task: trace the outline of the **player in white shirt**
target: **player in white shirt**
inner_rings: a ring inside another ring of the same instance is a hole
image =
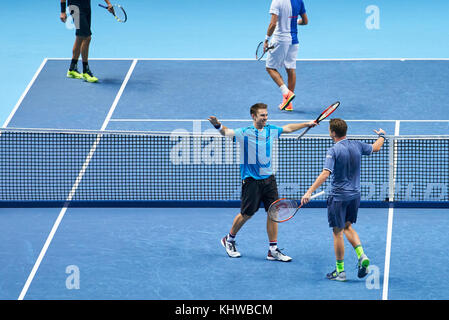
[[[270,8],[271,20],[267,31],[267,35],[265,39],[264,48],[266,50],[270,44],[275,47],[267,52],[266,70],[274,81],[279,87],[283,96],[283,101],[279,106],[280,110],[292,111],[293,107],[291,102],[295,97],[294,91],[296,84],[296,61],[299,44],[297,32],[297,26],[309,24],[303,0],[272,0]],[[285,83],[279,71],[283,66],[286,70],[288,78],[288,87]]]

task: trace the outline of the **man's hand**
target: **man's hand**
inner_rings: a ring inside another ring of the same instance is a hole
[[[312,121],[311,121],[307,123],[308,127],[314,127],[318,125],[318,123],[314,120]]]
[[[109,3],[108,6],[107,10],[112,14],[115,15],[115,12],[113,7],[112,4]]]
[[[66,22],[67,18],[67,14],[64,12],[60,14],[60,20],[64,23]]]
[[[267,39],[266,41],[265,39],[263,49],[265,53],[267,51],[269,44]]]
[[[215,116],[210,116],[208,119],[212,125],[216,128],[219,128],[221,124]]]
[[[311,194],[308,190],[303,196],[301,200],[301,206],[306,204],[310,201],[311,195]]]
[[[376,134],[380,135],[381,134],[386,134],[386,133],[383,129],[379,128],[379,130],[373,130]]]

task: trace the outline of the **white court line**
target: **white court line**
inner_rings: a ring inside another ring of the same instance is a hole
[[[98,134],[96,140],[92,146],[85,161],[71,190],[62,209],[61,210],[55,222],[33,267],[19,296],[18,300],[23,300],[36,273],[56,232],[67,210],[69,203],[72,199],[81,181],[93,155],[101,139],[102,135]],[[101,132],[105,130],[112,115],[129,80],[138,60],[134,60],[127,74],[105,119],[101,128]]]
[[[394,213],[394,209],[391,205],[388,211],[387,235],[386,244],[385,262],[384,271],[384,278],[383,287],[382,300],[388,300],[389,273],[390,273],[391,250],[392,234]],[[392,159],[393,160],[393,164],[392,172],[393,176],[392,183],[390,186],[390,192],[389,199],[391,203],[394,201],[395,193],[395,178],[396,174],[397,152],[397,141],[395,140],[392,147],[394,155]],[[399,137],[400,129],[400,121],[398,120],[395,124],[395,130],[394,135]]]
[[[99,61],[103,60],[107,61],[120,60],[130,60],[153,61],[253,61],[257,62],[256,58],[89,58],[89,60],[97,60]],[[296,61],[402,61],[449,61],[449,58],[312,58],[308,59],[296,59]],[[48,58],[48,60],[71,60],[71,58],[54,57],[52,58]]]
[[[113,119],[110,119],[110,122],[194,122],[192,121],[199,122],[197,121],[206,122],[210,122],[206,119],[160,119],[138,118],[117,118]],[[449,120],[390,120],[392,119],[386,120],[376,119],[372,120],[366,119],[361,119],[347,120],[345,119],[346,122],[392,122],[396,123],[397,121],[404,122],[412,122],[435,123],[442,122],[444,123],[449,122]],[[310,119],[269,119],[269,122],[283,122],[287,121],[291,122],[302,121],[310,121]],[[252,121],[252,119],[220,119],[220,121],[235,122],[245,122]],[[331,120],[323,120],[323,122],[327,122]]]
[[[16,104],[8,117],[4,123],[2,127],[2,128],[6,128],[12,119],[25,97],[28,93],[37,78],[45,65],[48,59],[46,58],[45,58],[36,72],[28,85]]]

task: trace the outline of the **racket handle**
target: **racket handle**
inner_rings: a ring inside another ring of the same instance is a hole
[[[101,7],[107,9],[108,7],[108,6],[101,4],[97,4]]]
[[[315,194],[310,197],[310,199],[313,199],[320,196],[325,194],[325,191],[321,191],[321,192]]]
[[[308,127],[307,129],[300,134],[297,138],[297,140],[298,140],[306,134],[311,128],[312,127]]]

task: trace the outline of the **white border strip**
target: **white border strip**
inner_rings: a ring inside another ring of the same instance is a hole
[[[138,118],[116,118],[114,119],[110,119],[110,122],[192,122],[196,121],[205,122],[210,122],[206,119],[160,119]],[[436,123],[440,122],[445,123],[449,123],[449,120],[382,120],[378,119],[378,120],[359,119],[349,120],[345,119],[346,122],[392,122],[396,123],[397,121],[404,122],[411,122]],[[287,121],[291,122],[310,121],[310,119],[269,119],[269,122],[283,122]],[[252,119],[220,119],[220,121],[237,122],[252,122]],[[323,122],[328,122],[331,120],[323,120]]]
[[[387,239],[386,240],[385,264],[384,269],[384,280],[383,287],[382,300],[388,300],[389,276],[390,271],[391,251],[392,234],[394,213],[394,208],[391,206],[388,211]],[[392,171],[393,169],[392,185],[390,185],[390,201],[394,201],[395,191],[394,189],[395,185],[396,168],[397,158],[397,141],[395,140],[389,142],[393,144],[392,147],[393,155],[392,159],[393,161],[392,165],[393,165]],[[400,121],[398,120],[395,124],[395,131],[394,133],[395,137],[398,137],[400,132]]]
[[[67,210],[69,203],[72,199],[81,181],[93,155],[101,139],[102,135],[103,134],[99,133],[96,140],[92,146],[79,174],[66,200],[66,202],[60,212],[55,222],[33,267],[19,296],[18,300],[23,300],[47,251],[48,248],[60,224]],[[105,119],[101,128],[101,132],[105,130],[112,115],[136,65],[137,60],[133,60],[133,62],[111,107]]]
[[[2,128],[6,128],[12,119],[25,97],[28,93],[37,78],[44,67],[48,59],[46,57],[42,62],[40,66],[34,75],[32,79],[21,96],[3,125]]]
[[[89,60],[126,60],[159,61],[252,61],[257,62],[256,58],[89,58]],[[296,59],[296,61],[449,61],[449,58],[311,58],[309,59]],[[55,58],[46,58],[49,60],[72,60],[70,58],[53,57]]]

